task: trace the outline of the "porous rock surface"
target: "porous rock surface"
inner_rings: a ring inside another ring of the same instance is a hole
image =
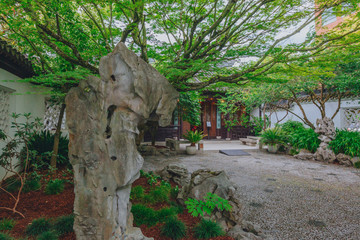
[[[67,124],[69,131],[69,157],[74,169],[75,183],[75,201],[74,206],[75,220],[74,229],[78,240],[85,240],[124,239],[129,230],[137,232],[132,229],[126,229],[130,209],[129,200],[131,185],[138,175],[143,163],[143,159],[136,149],[135,139],[138,133],[138,126],[144,124],[147,120],[158,121],[160,126],[165,126],[170,123],[172,112],[176,105],[178,94],[165,78],[152,67],[126,48],[125,44],[119,43],[113,52],[102,58],[100,62],[100,78],[90,77],[80,82],[78,87],[71,89],[66,99],[67,111]],[[135,234],[133,239],[146,239]]]
[[[329,147],[329,142],[334,139],[335,135],[335,128],[333,120],[327,117],[326,117],[322,119],[317,119],[317,123],[316,121],[317,126],[315,130],[315,132],[319,134],[319,138],[321,141],[320,145],[315,153],[315,160],[333,163],[336,159],[336,155],[335,154]]]

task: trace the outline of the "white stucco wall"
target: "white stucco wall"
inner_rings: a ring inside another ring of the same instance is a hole
[[[38,87],[28,83],[16,82],[20,78],[0,68],[0,89],[7,91],[11,91],[12,93],[9,98],[9,114],[16,113],[31,113],[33,117],[38,117],[43,118],[45,109],[45,97],[46,89]],[[14,130],[8,127],[7,132],[8,134],[12,135],[14,134]],[[1,180],[5,170],[0,167],[0,180]],[[0,154],[4,146],[4,142],[0,140]],[[5,80],[16,80],[11,82],[3,81]],[[9,117],[9,121],[11,122],[11,117]],[[2,102],[0,104],[6,104]]]
[[[341,108],[337,115],[336,115],[334,119],[334,123],[336,128],[345,128],[344,113],[344,109],[349,108],[360,108],[360,99],[356,100],[343,100],[341,104]],[[308,119],[316,126],[316,120],[321,117],[320,111],[318,109],[314,104],[310,103],[303,103],[302,106],[306,114]],[[279,110],[275,112],[272,112],[271,117],[271,128],[282,119],[286,115],[286,111]],[[336,110],[338,105],[337,101],[330,101],[325,104],[326,112],[327,116],[330,117],[333,115]],[[279,123],[283,123],[289,120],[297,121],[302,122],[299,118],[289,112],[288,115]],[[295,104],[291,109],[293,112],[302,117],[304,117],[299,107]],[[254,109],[251,115],[259,116],[259,109]],[[265,112],[269,116],[270,112]]]

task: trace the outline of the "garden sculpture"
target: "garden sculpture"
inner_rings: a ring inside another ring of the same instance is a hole
[[[132,183],[137,179],[144,160],[138,152],[135,142],[138,131],[138,125],[142,125],[147,121],[158,121],[160,126],[165,126],[170,123],[173,111],[177,103],[178,94],[165,77],[127,48],[123,43],[118,43],[114,51],[101,59],[99,68],[100,78],[92,76],[80,82],[78,87],[71,89],[66,98],[66,116],[69,133],[69,157],[74,170],[75,182],[75,199],[74,208],[75,220],[74,229],[78,240],[131,239],[147,239],[130,237],[128,222],[130,208],[129,197]]]
[[[326,117],[322,119],[317,119],[316,123],[317,127],[316,126],[315,132],[319,134],[319,138],[321,141],[320,145],[317,150],[315,154],[315,159],[319,161],[323,161],[332,163],[336,160],[336,156],[334,152],[328,146],[331,140],[333,140],[335,136],[335,128],[333,120],[329,118]]]

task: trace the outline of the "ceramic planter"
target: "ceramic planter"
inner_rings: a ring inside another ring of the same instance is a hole
[[[276,153],[278,150],[278,144],[273,144],[275,145],[268,145],[268,152],[272,153]]]
[[[197,150],[196,147],[197,146],[186,146],[186,151],[188,155],[195,155]]]

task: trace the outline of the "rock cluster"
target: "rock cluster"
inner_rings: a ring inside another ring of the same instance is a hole
[[[189,171],[182,164],[172,164],[159,171],[158,173],[161,177],[167,180],[171,180],[182,186],[177,198],[178,202],[182,204],[189,198],[200,200],[203,200],[208,193],[214,193],[227,200],[232,207],[231,211],[221,211],[216,208],[212,215],[207,217],[220,224],[228,233],[228,234],[236,239],[251,240],[264,239],[265,237],[262,233],[258,225],[242,220],[241,211],[242,206],[239,200],[237,187],[231,182],[224,171],[214,171],[207,169],[201,169],[194,172],[190,175]]]
[[[330,141],[334,139],[335,135],[335,127],[333,121],[326,117],[323,119],[317,119],[317,127],[315,132],[319,134],[319,138],[321,141],[320,146],[314,154],[304,149],[300,150],[299,154],[295,155],[295,158],[302,160],[314,160],[332,163],[336,161],[342,165],[348,166],[352,166],[360,159],[357,157],[352,158],[352,157],[341,153],[337,155],[329,148]]]
[[[137,56],[123,44],[119,43],[113,52],[102,58],[99,66],[101,78],[91,77],[80,82],[78,87],[71,89],[66,98],[66,118],[69,131],[69,157],[74,170],[75,194],[74,210],[75,218],[74,229],[78,240],[94,240],[123,239],[128,232],[127,221],[130,209],[129,200],[131,185],[138,175],[143,163],[143,159],[137,150],[135,140],[138,134],[138,126],[149,120],[158,121],[161,127],[169,124],[177,101],[178,94],[165,78],[152,67]],[[139,236],[132,239],[145,239]]]

